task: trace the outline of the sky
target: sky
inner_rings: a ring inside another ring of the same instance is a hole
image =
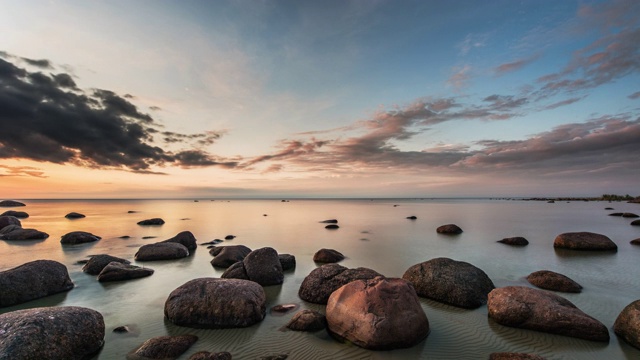
[[[525,0],[466,1],[350,0],[332,1],[163,0],[111,1],[0,0],[0,197],[7,199],[52,198],[168,198],[429,197],[596,196],[606,193],[640,195],[640,2],[636,0],[589,1]]]

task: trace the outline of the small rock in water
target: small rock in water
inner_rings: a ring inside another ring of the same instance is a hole
[[[335,224],[339,223],[337,219],[329,219],[327,220],[320,221],[320,223]]]
[[[343,254],[333,249],[323,249],[325,248],[319,250],[314,254],[313,261],[321,263],[335,263],[340,261],[345,258]]]
[[[119,326],[115,328],[114,327],[113,332],[118,333],[126,333],[130,332],[129,328],[126,326]]]
[[[636,218],[640,217],[640,216],[634,213],[623,213],[622,216],[624,218]]]
[[[529,244],[528,240],[526,238],[522,237],[512,237],[508,238],[505,238],[501,240],[497,241],[497,242],[509,245],[518,246],[525,246]]]
[[[447,224],[441,226],[436,229],[437,233],[444,234],[452,235],[461,234],[463,231],[460,227],[454,224]]]
[[[13,207],[26,206],[25,204],[17,201],[9,200],[2,200],[4,201],[0,201],[0,207]]]
[[[123,239],[128,239],[132,237],[128,235],[123,235],[125,236],[121,236],[118,238]]]
[[[80,213],[74,212],[72,212],[65,215],[65,218],[70,219],[77,219],[84,218],[87,216],[85,215]]]
[[[0,215],[1,216],[12,216],[20,219],[21,218],[28,218],[29,216],[29,214],[25,212],[21,211],[8,210],[1,214]]]
[[[274,313],[283,314],[291,311],[297,308],[298,308],[299,305],[295,304],[280,304],[275,306],[274,306],[270,309],[272,313]]]
[[[231,353],[227,352],[216,352],[216,353],[205,351],[202,351],[195,353],[187,360],[232,360],[232,356]]]
[[[234,235],[227,235],[226,237],[225,235],[225,240],[232,240],[237,237]]]
[[[547,360],[541,356],[534,354],[520,353],[504,352],[499,353],[491,353],[488,360]]]
[[[416,220],[418,218],[415,216],[408,216],[410,217],[406,217],[406,219],[412,220]]]
[[[136,224],[140,225],[147,226],[153,226],[162,225],[166,222],[163,219],[159,218],[151,218],[153,219],[148,219],[140,221]]]
[[[631,222],[630,225],[635,226],[640,226],[640,220],[635,220]]]
[[[142,237],[142,239],[150,239],[158,237],[156,236],[146,236]]]
[[[326,225],[325,228],[328,229],[337,229],[340,227],[336,224],[328,224],[330,225]]]

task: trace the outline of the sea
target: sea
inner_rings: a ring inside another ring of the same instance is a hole
[[[66,265],[75,287],[70,291],[10,307],[0,308],[0,313],[42,306],[81,306],[97,310],[104,316],[106,328],[105,345],[95,359],[124,359],[128,353],[150,338],[165,335],[194,334],[200,338],[180,359],[186,359],[197,351],[229,351],[235,359],[259,359],[270,356],[288,355],[287,359],[487,359],[492,352],[517,352],[534,353],[549,359],[640,359],[640,352],[617,337],[613,331],[614,320],[625,306],[640,298],[640,246],[631,245],[630,241],[640,237],[640,226],[630,226],[631,219],[607,215],[612,212],[640,212],[640,204],[596,201],[529,201],[524,199],[256,199],[86,200],[22,200],[27,206],[13,209],[27,212],[30,216],[22,221],[22,226],[46,232],[51,236],[41,241],[0,241],[0,272],[37,259],[54,260]],[[304,278],[319,265],[313,262],[313,254],[321,248],[335,249],[347,256],[340,264],[350,268],[369,267],[388,277],[401,277],[410,266],[435,258],[445,257],[470,263],[486,272],[496,287],[515,285],[533,287],[524,278],[536,270],[551,270],[568,276],[585,287],[579,294],[558,293],[609,328],[611,337],[609,344],[503,326],[489,318],[486,305],[474,310],[463,309],[421,298],[420,302],[430,322],[430,335],[412,348],[387,351],[372,351],[334,340],[326,331],[310,332],[282,331],[294,312],[282,315],[269,312],[277,304],[298,304],[300,309],[324,310],[324,306],[305,302],[298,297],[298,290]],[[203,244],[188,258],[168,261],[136,262],[134,256],[140,246],[168,239],[183,231],[191,231],[199,243],[235,236],[219,245],[245,245],[252,249],[272,247],[279,253],[294,254],[297,264],[295,270],[287,271],[282,285],[265,287],[267,298],[267,314],[263,321],[251,327],[235,329],[195,329],[177,326],[165,319],[163,309],[169,293],[189,280],[205,277],[219,278],[225,270],[212,267],[208,249]],[[134,264],[155,269],[153,276],[128,281],[103,283],[82,271],[81,261],[95,254],[107,254],[128,259]],[[552,242],[560,233],[586,231],[607,235],[618,245],[618,251],[609,253],[555,250]],[[102,237],[99,242],[76,245],[61,245],[60,237],[71,231],[86,231]],[[456,236],[437,235],[436,228],[450,222],[460,226],[464,232]],[[498,243],[502,238],[520,236],[529,240],[529,246],[515,247]],[[140,226],[137,221],[160,217],[166,222],[160,226]],[[329,231],[321,221],[336,218],[340,229]],[[64,218],[68,212],[81,212],[86,218],[72,220]],[[115,327],[127,325],[132,331],[124,334],[112,332]]]

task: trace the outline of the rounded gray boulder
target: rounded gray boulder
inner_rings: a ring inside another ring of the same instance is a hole
[[[74,285],[70,278],[66,267],[62,264],[58,262],[50,260],[36,260],[6,271],[0,272],[0,307],[5,307],[23,303],[29,301],[73,289]]]

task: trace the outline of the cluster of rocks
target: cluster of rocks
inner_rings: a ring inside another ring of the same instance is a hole
[[[22,228],[20,220],[16,217],[8,215],[0,216],[0,240],[9,240],[13,241],[30,240],[43,240],[49,237],[47,233],[34,229],[26,228]]]
[[[225,272],[221,275],[221,278],[249,280],[264,286],[278,285],[283,283],[284,279],[284,272],[295,268],[296,262],[295,257],[290,254],[278,254],[275,249],[268,247],[253,250],[243,245],[231,245],[227,246],[217,246],[210,249],[210,254],[215,257],[211,260],[212,267],[226,268]]]
[[[197,248],[197,241],[193,234],[189,231],[183,231],[171,238],[163,241],[144,245],[140,247],[134,256],[136,261],[148,261],[171,260],[183,258],[190,256]]]

